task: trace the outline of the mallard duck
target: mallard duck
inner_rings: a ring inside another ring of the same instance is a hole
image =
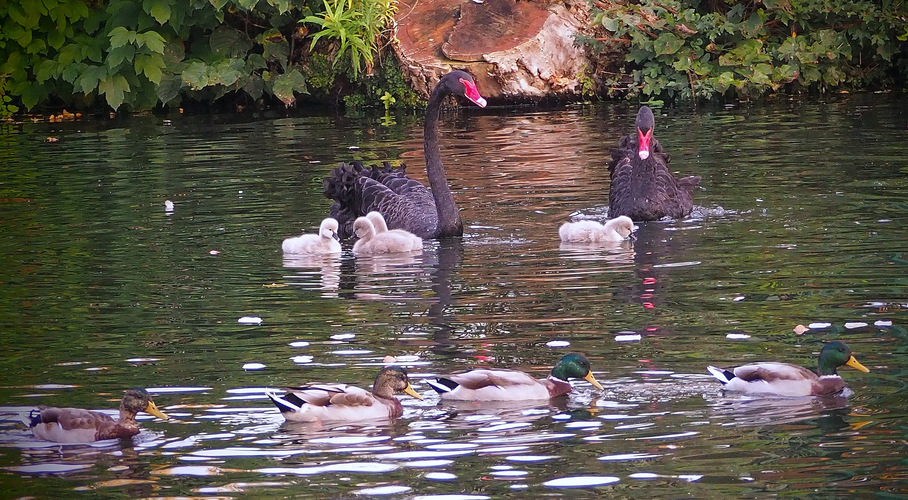
[[[813,396],[834,394],[844,390],[845,382],[837,373],[836,368],[846,365],[866,373],[870,370],[857,361],[847,345],[837,340],[825,345],[819,353],[817,373],[796,365],[774,362],[765,362],[753,363],[727,369],[722,369],[711,366],[707,367],[708,371],[721,382],[726,390],[748,393],[787,396]]]
[[[348,421],[397,418],[403,414],[402,404],[393,395],[399,392],[404,392],[418,399],[423,399],[410,385],[406,372],[398,367],[384,367],[375,378],[371,392],[361,388],[344,384],[313,384],[297,388],[286,388],[286,394],[280,396],[273,392],[266,393],[288,422]]]
[[[126,391],[119,407],[119,419],[116,420],[104,413],[76,408],[40,407],[30,413],[30,427],[35,436],[46,440],[64,443],[87,443],[102,440],[132,437],[140,432],[135,416],[142,411],[162,419],[169,418],[158,409],[150,395],[143,389],[132,389]]]
[[[572,378],[583,378],[599,389],[603,389],[591,371],[589,360],[581,354],[573,353],[565,356],[556,364],[547,378],[537,379],[526,373],[517,370],[503,369],[489,369],[479,368],[453,374],[440,376],[433,380],[426,381],[439,393],[442,400],[463,401],[510,401],[550,399],[571,392],[572,387],[568,380]]]

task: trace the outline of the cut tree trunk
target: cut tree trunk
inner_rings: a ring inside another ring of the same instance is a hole
[[[537,100],[560,97],[572,99],[581,96],[584,73],[590,66],[585,50],[574,43],[575,35],[586,32],[589,22],[589,10],[586,2],[571,4],[558,2],[502,0],[456,0],[452,1],[400,0],[396,17],[398,43],[394,47],[403,71],[414,89],[427,96],[441,76],[454,69],[464,69],[473,75],[483,96],[489,99],[507,101]]]

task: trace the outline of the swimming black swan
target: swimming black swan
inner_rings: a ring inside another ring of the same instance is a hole
[[[463,227],[459,212],[449,186],[441,160],[438,142],[438,123],[440,106],[444,98],[450,94],[463,96],[482,108],[487,103],[479,93],[472,77],[464,71],[453,71],[442,78],[431,93],[427,106],[424,128],[424,147],[427,175],[431,189],[417,181],[406,176],[404,168],[395,169],[386,163],[381,167],[374,166],[368,167],[357,161],[336,167],[324,181],[324,195],[334,200],[329,215],[340,222],[340,238],[350,238],[353,234],[353,224],[355,220],[373,210],[381,213],[391,229],[404,229],[424,239],[429,239],[463,235]]]
[[[700,179],[699,175],[675,179],[668,167],[669,158],[653,135],[654,117],[652,110],[644,105],[639,111],[636,120],[637,134],[625,136],[621,138],[617,149],[612,150],[612,160],[609,164],[610,179],[609,204],[609,217],[617,217],[623,215],[631,217],[635,221],[649,221],[658,220],[666,216],[674,218],[683,218],[691,213],[693,206],[690,193],[698,186]]]

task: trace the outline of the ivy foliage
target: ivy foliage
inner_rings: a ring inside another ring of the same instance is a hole
[[[624,45],[626,65],[606,82],[613,92],[624,93],[628,98],[655,97],[683,100],[693,100],[731,94],[740,97],[756,96],[783,88],[807,88],[819,91],[889,84],[889,78],[908,78],[908,54],[904,43],[908,38],[908,9],[904,0],[847,0],[832,2],[825,0],[642,0],[638,3],[616,4],[594,3],[593,25],[606,29],[610,36],[599,39],[581,39],[594,50],[616,49],[615,44]]]
[[[240,100],[276,99],[288,106],[310,91],[309,80],[328,82],[341,75],[359,76],[361,66],[370,71],[384,29],[392,18],[396,0],[335,0],[335,4],[313,0],[298,1],[284,0],[20,0],[0,3],[0,111],[15,112],[19,103],[29,110],[44,104],[61,104],[79,109],[108,105],[112,109],[145,110],[161,105],[178,105],[186,99],[210,103],[230,93]],[[358,8],[349,15],[356,27],[340,34],[338,50],[333,43],[322,43],[326,51],[336,51],[334,63],[327,71],[310,50],[323,37],[330,39],[337,33],[323,30],[304,43],[309,34],[301,19],[332,19],[333,12],[321,9],[336,8],[337,3]],[[344,57],[347,64],[337,64]]]

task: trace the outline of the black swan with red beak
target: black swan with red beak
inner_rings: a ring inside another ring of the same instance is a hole
[[[699,184],[700,176],[692,176],[675,179],[668,167],[669,157],[663,150],[661,144],[653,137],[654,117],[652,110],[644,105],[639,111],[636,118],[637,135],[626,135],[621,138],[617,149],[612,150],[612,160],[609,164],[611,182],[609,192],[609,217],[627,216],[636,221],[651,221],[669,217],[679,219],[690,214],[693,207],[691,193]]]
[[[463,235],[463,227],[458,208],[448,183],[441,157],[438,141],[438,126],[439,112],[443,99],[449,95],[463,96],[478,106],[485,107],[486,101],[480,94],[473,79],[468,73],[458,70],[450,73],[441,78],[429,97],[424,124],[424,149],[427,175],[431,190],[418,181],[406,176],[404,168],[393,168],[385,162],[382,167],[365,165],[358,161],[336,167],[324,181],[324,195],[334,201],[330,209],[330,216],[339,222],[339,235],[343,240],[354,235],[353,224],[356,219],[374,211],[381,213],[390,229],[403,229],[424,239],[431,239]]]

